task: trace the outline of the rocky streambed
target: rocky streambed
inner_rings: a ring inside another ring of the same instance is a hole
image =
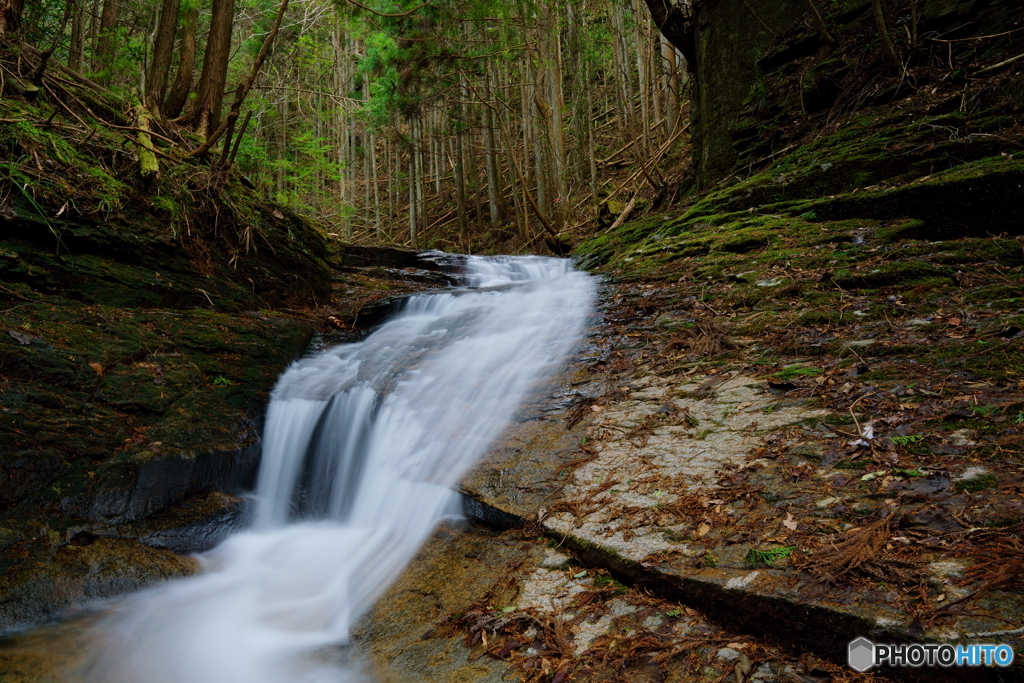
[[[359,638],[385,680],[498,680],[505,675],[531,680],[714,680],[802,681],[862,678],[845,666],[847,644],[862,635],[878,642],[1007,642],[1019,650],[1022,596],[1012,574],[1000,581],[998,567],[1015,567],[1013,521],[1021,506],[1012,469],[994,472],[977,465],[980,434],[951,419],[921,439],[900,439],[934,424],[927,416],[882,422],[866,411],[838,411],[829,388],[885,395],[889,384],[861,385],[866,359],[793,358],[783,366],[761,363],[772,340],[728,336],[681,287],[641,281],[606,286],[603,317],[572,367],[537,395],[480,466],[462,482],[466,510],[481,526],[442,529],[362,626]],[[927,676],[964,680],[1019,680],[1021,669],[927,670]],[[921,451],[904,450],[927,438],[943,456],[941,467]],[[999,387],[973,383],[980,401]],[[914,676],[916,671],[888,670],[887,676]]]
[[[461,484],[470,525],[444,525],[353,635],[357,648],[377,678],[396,681],[575,680],[843,680],[853,674],[843,665],[847,641],[862,635],[881,640],[1017,641],[1022,599],[1012,582],[990,584],[977,544],[996,552],[1006,542],[997,525],[971,527],[978,514],[1006,517],[1019,503],[1012,487],[998,487],[980,510],[974,482],[988,475],[955,456],[970,450],[975,433],[948,429],[949,468],[935,472],[877,458],[880,444],[864,432],[856,410],[845,416],[820,397],[820,374],[809,359],[792,358],[786,378],[758,366],[765,342],[726,333],[687,304],[665,303],[667,288],[642,282],[606,285],[602,314],[572,365],[557,380],[539,389],[482,464]],[[153,437],[165,419],[188,420],[172,399],[122,451],[129,455],[100,464],[128,472],[119,479],[106,475],[76,499],[61,484],[81,480],[64,473],[8,511],[4,609],[7,628],[41,620],[65,608],[197,570],[186,554],[210,546],[244,517],[244,493],[258,446],[258,408],[261,394],[224,373],[190,389],[225,412],[203,412],[203,430],[183,430],[196,443],[211,444],[210,429],[235,448],[183,451],[182,441]],[[222,341],[209,354],[220,367],[245,357],[243,341],[279,350],[272,363],[260,364],[262,393],[316,334],[316,344],[355,339],[404,291],[441,284],[444,277],[405,262],[377,266],[365,254],[334,276],[335,304],[303,313],[257,313],[219,317],[220,327],[254,336]],[[9,641],[1,653],[6,680],[44,680],[53,667],[52,639],[73,637],[60,629]],[[853,569],[832,551],[866,529],[881,538]],[[192,358],[184,354],[152,371],[150,355],[118,371],[156,379]],[[190,312],[185,321],[202,331],[214,313]],[[864,373],[855,365],[838,369],[853,381]],[[1018,674],[971,671],[980,678]],[[101,385],[107,373],[90,368]]]
[[[208,284],[191,272],[189,262],[168,257],[157,272],[145,257],[126,263],[123,255],[94,259],[120,297],[86,292],[66,275],[85,257],[64,257],[49,270],[34,265],[40,253],[12,238],[5,253],[38,279],[3,287],[7,301],[0,328],[0,384],[0,631],[37,624],[70,608],[199,570],[189,553],[209,549],[245,519],[245,493],[251,490],[259,462],[262,421],[269,391],[284,368],[312,347],[361,337],[387,310],[396,295],[448,283],[435,265],[398,250],[351,248],[325,281],[321,298],[332,302],[316,308],[247,310],[241,307],[268,305],[239,287]],[[277,296],[288,297],[289,285],[283,282]],[[293,297],[309,295],[290,286]],[[210,298],[192,290],[203,285]]]

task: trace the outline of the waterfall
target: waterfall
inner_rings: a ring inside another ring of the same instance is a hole
[[[95,648],[76,676],[94,683],[309,683],[364,680],[358,664],[337,662],[351,627],[393,581],[442,519],[458,515],[458,498],[452,489],[507,425],[530,391],[557,372],[580,340],[595,301],[595,281],[565,260],[537,257],[461,257],[465,288],[410,296],[401,311],[362,342],[334,347],[295,363],[279,378],[268,407],[253,524],[200,557],[205,572],[196,577],[176,580],[117,602],[93,629]]]

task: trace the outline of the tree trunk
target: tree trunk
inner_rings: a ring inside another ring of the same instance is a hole
[[[20,37],[23,11],[23,0],[0,0],[0,40],[5,40],[17,44]]]
[[[642,155],[646,156],[649,146],[649,131],[651,122],[649,108],[649,77],[647,66],[649,62],[646,58],[646,28],[639,11],[638,2],[634,2],[632,6],[636,23],[636,36],[635,41],[639,99],[640,103],[639,148]]]
[[[455,167],[454,171],[456,187],[457,221],[459,232],[459,244],[465,246],[467,235],[467,224],[466,191],[464,153],[464,134],[462,128],[465,117],[463,104],[461,100],[457,104],[457,128],[455,134]]]
[[[115,30],[119,20],[122,7],[121,0],[104,0],[100,22],[98,41],[95,63],[92,67],[94,71],[99,73],[96,80],[103,86],[109,85],[112,72],[111,68],[116,50],[116,39]]]
[[[380,205],[378,171],[376,155],[376,136],[370,135],[370,154],[373,188],[374,218],[375,216],[375,235],[378,243],[383,241],[383,230],[382,226]]]
[[[137,106],[136,113],[136,124],[139,130],[137,137],[140,144],[139,155],[139,174],[145,180],[149,180],[155,177],[159,171],[159,166],[152,143],[150,133],[150,118],[149,111],[143,106]]]
[[[661,75],[664,69],[664,65],[661,60],[659,48],[660,34],[650,26],[646,32],[647,40],[646,46],[649,56],[648,60],[650,81],[649,85],[653,107],[654,122],[661,121],[666,138],[671,134],[671,130],[666,127],[667,117],[663,111],[663,101],[659,86],[662,80]]]
[[[484,227],[484,222],[480,194],[480,188],[478,168],[478,136],[476,132],[477,124],[476,113],[473,114],[474,126],[472,130],[472,139],[468,151],[468,161],[469,169],[468,176],[471,181],[471,191],[473,195],[477,232],[482,234]]]
[[[86,28],[84,0],[75,0],[71,23],[71,34],[68,55],[68,68],[77,73],[81,73],[84,66],[84,53],[86,34]]]
[[[654,23],[665,37],[677,48],[690,65],[692,70],[696,63],[696,42],[692,16],[689,3],[679,2],[670,2],[670,0],[645,0]]]
[[[664,62],[665,73],[663,81],[666,98],[665,118],[667,135],[671,135],[675,128],[679,109],[678,100],[679,88],[678,70],[675,49],[662,33],[661,38],[661,49]]]
[[[179,0],[163,0],[156,35],[154,40],[152,58],[146,83],[145,106],[158,115],[163,116],[163,101],[166,90],[173,51],[175,35],[178,21]]]
[[[621,133],[624,139],[630,139],[630,121],[632,104],[626,94],[624,85],[625,65],[626,55],[623,54],[623,45],[619,37],[621,18],[620,9],[612,8],[612,28],[611,37],[613,49],[614,79],[614,84],[618,109],[618,119]]]
[[[417,228],[417,201],[416,184],[417,186],[416,173],[415,148],[411,147],[409,153],[408,179],[409,193],[409,241],[412,246],[416,248],[418,231]],[[411,124],[410,129],[410,135],[413,139],[413,144],[415,144],[415,128]]]
[[[813,22],[824,40],[831,45],[835,44],[835,40],[830,33],[827,28],[820,13],[815,5],[813,0],[803,0],[811,16]]]
[[[163,111],[165,115],[172,118],[177,117],[185,106],[192,83],[196,54],[196,30],[199,12],[198,3],[194,4],[186,10],[182,18],[182,22],[179,67],[176,76],[166,100],[163,104]]]
[[[598,187],[597,180],[597,170],[593,114],[594,110],[593,103],[593,89],[588,87],[585,99],[586,106],[585,115],[587,134],[587,151],[589,171],[589,183],[591,195],[591,204],[596,207],[598,203],[597,191]],[[590,82],[590,66],[588,61],[585,72],[586,82]]]
[[[204,154],[217,140],[220,136],[226,133],[225,145],[230,144],[235,123],[240,113],[242,103],[254,84],[279,30],[280,25],[287,10],[290,0],[283,0],[270,31],[265,37],[259,53],[254,60],[249,73],[237,86],[228,117],[213,130],[206,133],[207,138],[205,143],[188,154],[191,158]]]
[[[888,32],[882,9],[880,0],[872,0],[872,7],[878,30],[880,34],[883,51],[891,66],[897,71],[902,70],[902,65],[896,53],[890,38]]]
[[[490,221],[492,226],[496,226],[501,222],[500,190],[494,128],[494,114],[490,106],[491,96],[490,71],[485,72],[485,96],[488,101],[485,105],[483,112],[484,120],[484,139],[486,168],[488,187],[488,198],[490,213]]]
[[[231,34],[234,17],[234,0],[213,0],[210,28],[204,58],[203,67],[192,109],[187,116],[187,123],[205,137],[210,135],[219,125],[227,74],[228,61],[230,56]]]
[[[561,62],[561,42],[558,21],[552,7],[548,5],[548,31],[551,41],[549,56],[551,60],[550,79],[552,117],[551,124],[554,170],[554,188],[557,195],[553,213],[553,221],[556,231],[561,231],[566,217],[569,205],[563,119],[564,101]]]
[[[422,119],[420,114],[415,120],[417,132],[415,139],[417,144],[415,150],[417,166],[416,169],[416,178],[417,182],[416,187],[418,205],[417,212],[417,217],[421,226],[420,233],[430,225],[425,198],[426,176],[425,168]]]

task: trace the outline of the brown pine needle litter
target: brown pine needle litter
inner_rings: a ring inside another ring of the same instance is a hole
[[[740,348],[738,344],[730,338],[724,325],[717,317],[698,322],[693,328],[684,329],[676,336],[668,341],[664,347],[664,351],[685,350],[688,354],[702,356],[712,356]]]
[[[808,558],[804,556],[798,563],[800,568],[807,570],[819,578],[833,583],[844,577],[857,576],[902,583],[915,583],[922,563],[918,560],[898,557],[887,551],[887,543],[892,537],[892,520],[891,515],[869,525],[849,531],[841,541],[820,550]]]

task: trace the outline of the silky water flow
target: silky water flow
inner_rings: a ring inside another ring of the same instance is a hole
[[[280,378],[269,403],[252,526],[199,558],[205,570],[196,577],[176,580],[115,602],[91,629],[89,655],[72,677],[92,683],[314,683],[364,680],[359,664],[344,657],[350,629],[397,576],[442,519],[460,514],[454,486],[510,421],[532,387],[557,372],[581,339],[595,300],[595,281],[565,260],[539,257],[463,257],[464,288],[411,296],[400,313],[361,342],[333,347],[294,363]]]

